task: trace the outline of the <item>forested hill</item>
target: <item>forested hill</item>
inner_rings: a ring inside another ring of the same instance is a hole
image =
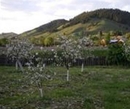
[[[12,38],[17,36],[18,34],[11,32],[7,33],[4,33],[0,34],[0,38]]]
[[[52,21],[48,23],[35,28],[29,31],[23,32],[25,33],[20,34],[20,36],[29,37],[42,37],[55,37],[56,35],[57,34],[62,33],[66,33],[66,35],[71,35],[76,33],[77,34],[81,32],[83,30],[87,31],[88,34],[95,34],[99,32],[100,31],[108,32],[111,31],[121,31],[124,33],[126,33],[130,31],[130,13],[128,12],[117,9],[99,9],[97,10],[88,12],[84,12],[67,21],[68,20],[63,19],[59,19]]]
[[[90,19],[95,18],[104,18],[115,21],[116,22],[128,25],[130,26],[130,13],[125,11],[122,11],[118,9],[101,9],[97,10],[89,12],[84,12],[70,20],[70,22],[71,24],[84,23],[88,22]]]
[[[69,21],[62,19],[58,19],[60,20],[56,20],[49,22],[51,23],[48,23],[37,28],[36,29],[38,32],[43,31],[44,32],[48,31],[51,32],[55,32],[58,27],[68,22]]]
[[[66,24],[68,21],[64,19],[57,19],[59,20],[55,20],[48,23],[40,26],[32,30],[24,32],[24,35],[34,35],[32,36],[36,35],[47,32],[56,32],[58,27],[60,27],[62,25]]]

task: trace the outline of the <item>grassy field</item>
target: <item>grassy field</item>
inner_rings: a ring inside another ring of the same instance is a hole
[[[66,76],[65,78],[66,70],[63,68],[58,68],[50,67],[48,68],[56,72],[56,76],[53,76],[51,80],[45,81],[43,83],[44,97],[40,99],[39,93],[37,89],[34,85],[31,85],[25,81],[24,74],[20,72],[16,72],[14,68],[15,67],[11,67],[1,66],[0,69],[0,109],[130,109],[130,70],[129,68],[117,67],[106,67],[104,66],[86,67],[84,72],[80,74],[80,68],[78,67],[74,67],[70,69],[70,81],[66,83]]]

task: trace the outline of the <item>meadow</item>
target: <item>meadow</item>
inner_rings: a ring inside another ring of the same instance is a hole
[[[130,109],[130,69],[125,67],[119,66],[85,66],[84,71],[85,72],[80,73],[80,67],[74,67],[70,68],[70,81],[66,82],[66,69],[63,67],[59,67],[47,66],[47,68],[51,71],[52,75],[50,79],[48,80],[43,81],[43,88],[44,94],[42,98],[39,95],[39,93],[36,86],[34,85],[30,85],[26,80],[24,77],[25,74],[19,71],[15,71],[15,67],[9,66],[1,66],[0,69],[0,109]]]

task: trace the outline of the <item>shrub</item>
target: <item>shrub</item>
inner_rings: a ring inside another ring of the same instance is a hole
[[[125,46],[121,43],[113,43],[115,44],[110,44],[108,47],[108,57],[107,58],[110,64],[123,65],[127,62],[127,60],[125,52]]]
[[[1,38],[0,41],[0,46],[4,46],[9,43],[9,40],[6,38]]]

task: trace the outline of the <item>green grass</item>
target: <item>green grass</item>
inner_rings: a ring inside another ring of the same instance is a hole
[[[34,86],[27,84],[26,84],[23,73],[15,71],[15,67],[11,67],[1,66],[0,69],[0,107],[12,109],[66,109],[130,109],[130,69],[128,68],[112,66],[103,66],[85,67],[85,71],[82,73],[80,73],[80,67],[72,67],[70,70],[70,81],[66,83],[66,70],[65,68],[57,67],[48,67],[49,69],[55,71],[57,75],[52,77],[52,80],[44,81],[43,86],[44,93],[44,97],[40,99],[38,89]]]

